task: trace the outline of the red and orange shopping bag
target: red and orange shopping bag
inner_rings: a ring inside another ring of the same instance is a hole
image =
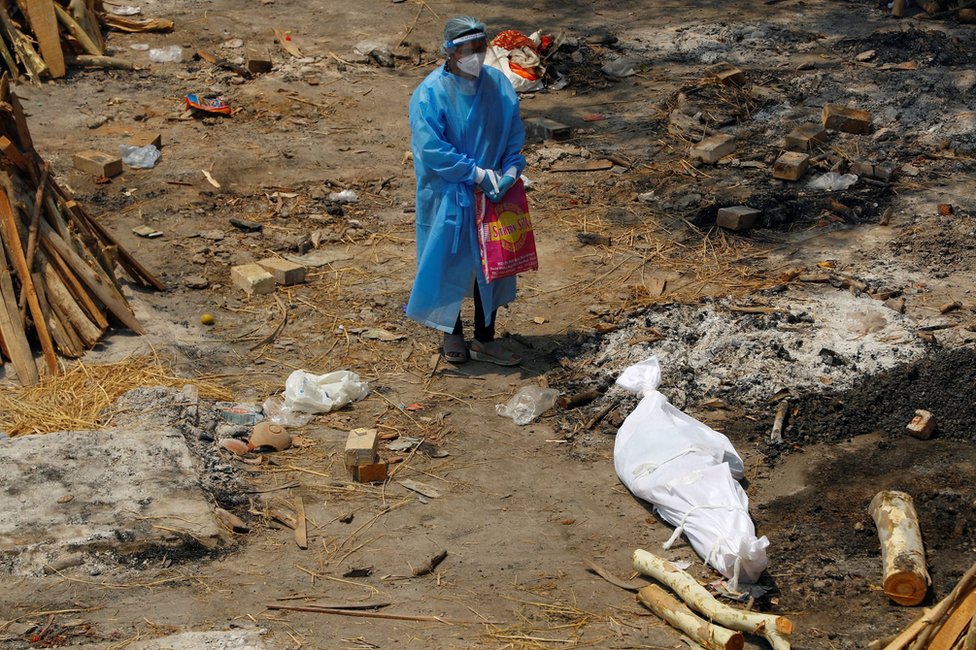
[[[479,191],[475,193],[476,215],[482,266],[486,280],[489,282],[523,272],[538,269],[538,262],[533,230],[528,208],[525,190],[523,182],[520,178],[499,202],[493,204]]]

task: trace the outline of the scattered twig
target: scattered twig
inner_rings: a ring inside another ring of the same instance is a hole
[[[417,577],[433,573],[436,568],[448,555],[448,551],[444,549],[436,555],[431,558],[427,563],[415,569],[412,574],[415,577]]]
[[[435,622],[450,625],[470,625],[497,624],[497,622],[487,621],[476,621],[453,619],[435,616],[425,616],[394,614],[353,610],[334,609],[309,606],[293,606],[272,604],[266,604],[266,609],[275,610],[296,611],[331,614],[358,617],[421,622]]]

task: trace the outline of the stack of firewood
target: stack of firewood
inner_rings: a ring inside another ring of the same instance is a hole
[[[56,353],[75,359],[94,346],[113,320],[142,335],[144,330],[124,299],[113,270],[119,265],[134,283],[163,290],[163,286],[50,176],[47,165],[34,149],[22,108],[5,75],[0,80],[0,271],[0,344],[5,358],[11,360],[21,384],[30,385],[40,380],[30,344],[35,340],[39,343],[47,369],[52,375],[60,372]]]
[[[64,76],[67,65],[91,65],[109,67],[131,67],[122,62],[105,56],[105,45],[101,32],[101,25],[126,32],[169,31],[173,29],[173,21],[157,19],[139,19],[115,15],[110,8],[115,5],[107,3],[110,10],[99,0],[0,0],[0,70],[5,69],[14,80],[22,73],[35,82],[45,75],[55,79]]]
[[[947,596],[930,608],[925,609],[919,617],[897,635],[873,642],[869,646],[870,650],[969,650],[976,648],[976,623],[973,618],[976,611],[976,563],[966,573]]]

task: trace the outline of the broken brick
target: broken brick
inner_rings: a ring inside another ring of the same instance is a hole
[[[524,120],[527,141],[554,141],[558,142],[568,140],[572,137],[572,131],[570,127],[566,125],[551,119],[543,117],[537,117]]]
[[[871,114],[865,111],[835,104],[827,104],[823,107],[822,116],[823,125],[828,129],[855,134],[863,134],[868,132],[871,122]]]
[[[705,138],[691,147],[690,154],[692,159],[697,159],[710,164],[717,162],[722,158],[732,153],[735,149],[735,140],[734,136],[727,134],[717,134]]]
[[[822,125],[815,123],[805,123],[795,128],[786,136],[785,143],[785,149],[792,151],[804,153],[811,151],[817,145],[824,143],[827,138],[827,134],[826,130]]]
[[[74,154],[73,159],[73,165],[75,169],[99,177],[112,177],[122,173],[123,169],[121,158],[116,156],[93,150],[87,150]]]
[[[143,132],[132,136],[127,143],[130,146],[141,148],[151,144],[158,149],[162,149],[162,140],[160,132]]]
[[[275,282],[274,277],[260,266],[254,263],[232,267],[231,272],[231,281],[249,295],[260,294],[265,294],[273,292],[275,288]]]
[[[810,156],[808,154],[796,152],[784,152],[775,162],[773,168],[773,177],[778,179],[790,181],[797,181],[805,174],[808,168]]]
[[[896,169],[892,166],[875,165],[867,162],[856,162],[851,165],[850,172],[858,176],[863,177],[871,178],[886,182],[890,182],[894,175]]]
[[[385,462],[366,464],[349,467],[353,480],[363,483],[373,483],[386,481],[388,474],[388,464]]]
[[[729,230],[738,231],[743,231],[751,229],[757,225],[761,212],[747,206],[733,206],[719,209],[716,218],[716,225]]]
[[[378,433],[376,429],[362,428],[357,428],[350,431],[347,438],[344,457],[346,466],[350,468],[357,466],[371,465],[377,462]]]
[[[742,70],[727,62],[723,61],[707,67],[705,71],[707,76],[715,79],[721,84],[726,85],[743,86],[746,82],[746,75]]]
[[[935,419],[932,413],[926,410],[920,409],[915,410],[915,416],[911,422],[907,425],[907,430],[911,436],[921,439],[926,440],[932,437],[936,427]]]
[[[250,47],[246,49],[246,66],[249,71],[254,74],[266,73],[272,71],[272,60],[268,50],[263,48],[254,48]]]

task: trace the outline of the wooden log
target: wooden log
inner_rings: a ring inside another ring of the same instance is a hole
[[[968,632],[966,635],[962,645],[962,650],[976,650],[976,619],[973,619],[970,624]]]
[[[97,55],[85,54],[87,55],[72,55],[66,56],[66,63],[76,67],[84,67],[110,69],[130,70],[134,70],[135,66],[131,62],[111,56]]]
[[[28,234],[28,239],[26,259],[28,268],[33,270],[34,266],[33,263],[36,252],[37,240],[37,230],[41,214],[43,202],[44,192],[49,171],[49,166],[45,163],[42,172],[41,182],[37,189],[34,202]],[[22,288],[19,303],[19,307],[23,311],[25,307],[26,295]]]
[[[642,549],[636,549],[633,555],[633,565],[635,570],[664,584],[677,594],[685,603],[708,619],[730,629],[762,636],[768,640],[773,650],[789,650],[790,644],[787,638],[793,631],[793,622],[786,618],[774,615],[740,610],[718,601],[690,575],[666,560]]]
[[[774,421],[770,437],[770,442],[775,444],[783,441],[782,433],[789,407],[789,401],[784,399],[779,402],[775,415]]]
[[[133,331],[139,334],[146,334],[145,329],[132,312],[125,300],[104,277],[89,266],[46,222],[41,221],[41,232],[42,244],[61,255],[69,267],[77,274],[79,278],[118,319]]]
[[[976,582],[976,564],[973,564],[967,571],[949,594],[931,609],[925,609],[922,615],[900,633],[884,647],[884,650],[902,650],[921,634],[925,634],[933,630],[935,625],[939,623],[948,611],[952,608],[962,595],[971,590]]]
[[[6,187],[0,189],[0,218],[3,226],[4,242],[21,282],[27,293],[27,300],[34,323],[36,333],[40,342],[45,361],[51,374],[58,374],[60,369],[54,350],[50,334],[34,288],[30,272],[27,267],[22,243],[8,193],[12,190]],[[5,173],[0,179],[9,180]]]
[[[108,328],[109,324],[102,307],[98,306],[78,279],[57,252],[46,251],[48,260],[53,263],[62,280],[75,300],[81,307],[89,319],[102,331]]]
[[[3,301],[0,305],[0,330],[8,355],[12,362],[17,373],[18,379],[22,385],[27,386],[38,384],[39,376],[27,338],[23,320],[17,307],[16,295],[8,268],[8,262],[4,247],[0,245],[0,297]]]
[[[595,389],[592,389],[580,392],[573,395],[560,397],[557,403],[561,409],[566,410],[587,404],[598,398],[602,395],[602,391]]]
[[[28,19],[34,35],[37,40],[42,56],[52,78],[62,78],[65,73],[65,65],[55,11],[60,8],[57,3],[51,0],[24,0],[26,6]]]
[[[66,28],[71,35],[88,55],[96,56],[100,56],[104,53],[95,43],[90,36],[78,22],[62,7],[57,2],[53,2],[58,21]]]
[[[869,511],[877,527],[882,552],[883,582],[884,593],[898,604],[908,606],[918,605],[924,599],[931,581],[927,571],[924,548],[912,497],[906,493],[897,491],[881,491],[870,502]]]
[[[174,23],[172,20],[155,18],[149,19],[137,19],[105,13],[99,15],[101,22],[111,29],[132,33],[155,32],[166,32],[173,31],[174,27]]]
[[[32,277],[37,293],[38,300],[45,318],[47,326],[58,349],[63,357],[76,358],[81,356],[84,348],[80,340],[69,324],[62,320],[57,311],[53,309],[48,300],[40,274],[34,273]]]
[[[42,173],[41,169],[40,158],[33,147],[33,142],[27,126],[25,113],[17,95],[9,90],[8,80],[5,76],[0,79],[0,102],[6,102],[9,107],[6,116],[10,122],[3,130],[6,134],[0,138],[0,146],[5,156],[15,162],[17,167],[26,173],[32,183],[39,184]],[[19,175],[7,175],[14,186],[25,187],[23,194],[29,194]]]
[[[74,19],[90,38],[97,48],[100,54],[105,52],[104,40],[101,34],[101,29],[98,20],[95,4],[95,0],[70,0],[68,8],[71,14]]]
[[[735,632],[713,624],[695,615],[689,608],[666,592],[661,587],[652,584],[642,588],[637,595],[637,599],[650,610],[697,643],[710,650],[741,650],[744,646],[744,638],[742,632]]]
[[[0,26],[13,46],[15,54],[19,58],[32,82],[37,84],[41,76],[48,72],[48,67],[33,47],[30,41],[16,26],[10,16],[5,2],[0,2]]]
[[[41,262],[41,272],[45,283],[48,296],[48,302],[62,315],[62,320],[67,319],[75,330],[86,348],[92,348],[100,339],[105,330],[92,322],[85,313],[82,307],[78,304],[52,264],[45,257]]]
[[[120,258],[120,262],[135,282],[147,287],[152,287],[158,290],[165,290],[165,286],[151,273],[126,249],[114,237],[102,224],[89,214],[82,206],[75,204],[74,213],[77,218],[90,226],[102,242],[116,247]]]
[[[1,36],[0,38],[0,55],[5,63],[11,77],[15,80],[19,78],[20,74],[19,68],[9,48],[7,47],[6,42]]]

